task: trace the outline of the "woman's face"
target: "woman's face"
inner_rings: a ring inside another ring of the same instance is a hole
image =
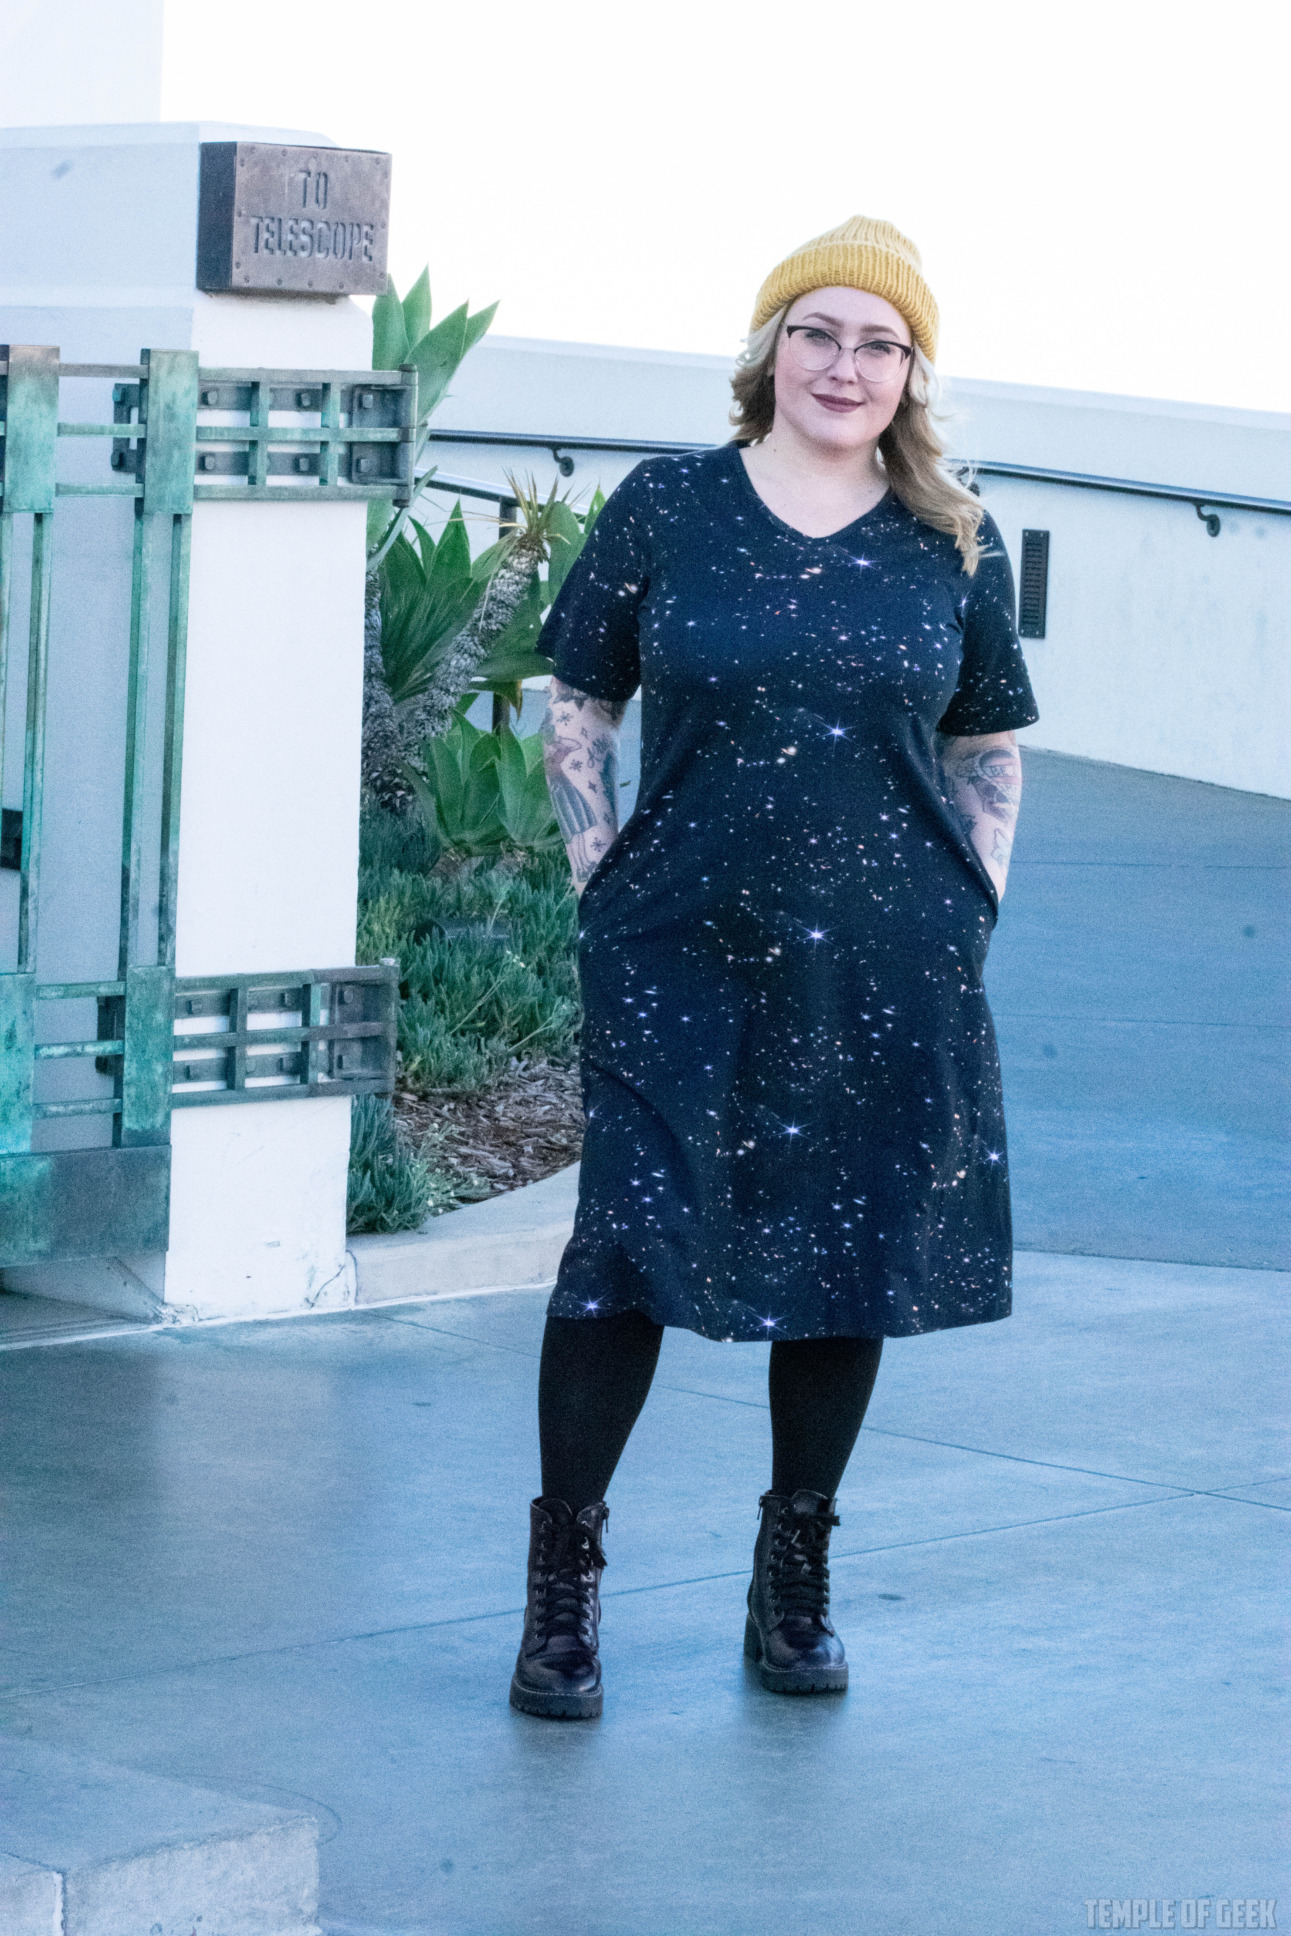
[[[788,312],[780,337],[775,367],[775,427],[787,422],[804,438],[837,451],[874,444],[893,419],[908,380],[913,357],[900,358],[901,368],[887,381],[862,375],[851,351],[860,344],[883,340],[909,346],[912,342],[910,330],[898,311],[882,297],[845,287],[819,289],[797,299]],[[804,325],[833,337],[844,349],[823,371],[805,368],[795,346],[808,342],[814,362],[829,350],[818,336],[789,338],[789,327]]]

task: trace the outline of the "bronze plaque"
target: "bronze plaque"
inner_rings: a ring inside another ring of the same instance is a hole
[[[382,293],[386,289],[391,157],[384,152],[246,142],[202,143],[201,148],[196,284],[205,291],[328,296]]]

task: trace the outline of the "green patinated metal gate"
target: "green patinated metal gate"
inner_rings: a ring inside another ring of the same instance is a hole
[[[3,863],[18,874],[16,921],[7,959],[0,957],[0,1266],[164,1250],[168,1243],[171,1112],[175,1108],[392,1091],[398,992],[394,965],[175,979],[175,951],[189,563],[194,502],[409,500],[416,373],[200,368],[195,352],[145,350],[137,366],[61,364],[57,348],[0,346],[0,798],[4,798],[5,703],[24,716],[22,807],[4,809]],[[62,982],[40,979],[41,839],[56,505],[62,497],[127,497],[133,502],[128,673],[125,684],[118,961],[112,979]],[[113,400],[111,421],[61,421],[60,388],[63,379],[96,379]],[[25,682],[9,678],[15,577],[27,578],[27,524],[30,534]],[[98,438],[105,475],[58,478],[60,439]],[[84,1095],[42,1096],[42,1065],[70,1063],[85,1071]],[[41,1148],[44,1123],[81,1118],[88,1147]],[[152,577],[159,559],[167,576],[164,666],[154,644]]]

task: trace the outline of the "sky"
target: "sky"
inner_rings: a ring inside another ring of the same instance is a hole
[[[436,311],[500,300],[496,334],[734,355],[764,275],[797,245],[855,213],[884,216],[916,240],[943,316],[939,367],[954,376],[1291,411],[1285,88],[1291,32],[1287,0],[1044,0],[903,4],[903,0],[593,0],[388,1],[366,8],[314,0],[166,0],[162,111],[166,119],[217,119],[322,132],[342,144],[394,153],[390,266],[401,292],[428,261]]]

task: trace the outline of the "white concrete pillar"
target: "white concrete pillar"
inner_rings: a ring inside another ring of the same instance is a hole
[[[354,961],[365,531],[363,504],[201,503],[194,509],[178,905],[177,974],[269,972],[348,965]],[[193,286],[200,142],[241,138],[331,146],[320,135],[200,124],[0,130],[0,341],[58,344],[65,362],[137,362],[141,347],[197,349],[203,365],[357,369],[370,364],[370,322],[353,301],[203,294]],[[8,1271],[6,1286],[130,1311],[208,1317],[332,1308],[353,1300],[344,1229],[349,1101],[311,1098],[177,1111],[174,1117],[170,1247],[167,1254]],[[61,840],[64,892],[47,872],[48,923],[42,935],[41,980],[111,975],[116,938],[112,878],[120,843],[120,804],[106,793],[87,803],[64,738],[51,720],[46,847],[56,877]],[[61,660],[65,707],[75,710],[77,682],[64,677],[79,652],[83,681],[120,659],[129,594],[129,519],[107,539],[80,514],[99,500],[61,500],[59,509],[53,657]],[[125,697],[101,679],[105,709],[75,729],[99,741],[120,739]],[[107,386],[92,414],[111,415]]]

